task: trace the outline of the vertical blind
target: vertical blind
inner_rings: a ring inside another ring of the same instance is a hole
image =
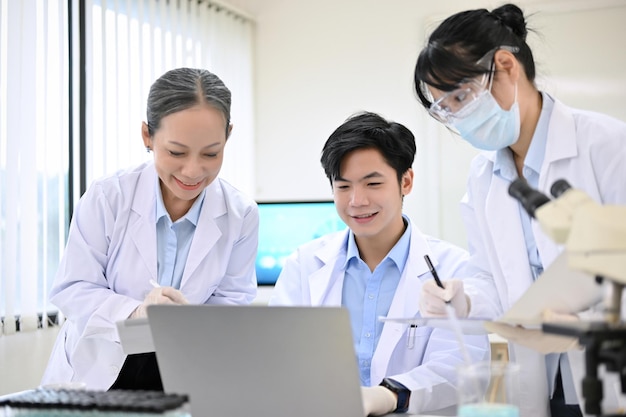
[[[68,183],[68,165],[78,166],[69,156],[69,130],[69,109],[68,28],[76,23],[68,21],[68,0],[0,0],[0,314],[4,324],[2,334],[15,333],[17,316],[21,330],[37,329],[39,314],[43,313],[43,327],[47,324],[46,314],[56,309],[47,303],[47,295],[64,248],[69,219],[68,196],[77,185]],[[217,74],[233,93],[232,116],[233,132],[227,143],[221,176],[252,197],[254,192],[253,79],[253,22],[245,16],[212,1],[184,0],[85,0],[85,47],[86,105],[82,111],[86,121],[85,160],[77,163],[84,164],[87,184],[99,177],[144,161],[147,157],[141,138],[141,122],[145,120],[146,99],[151,83],[169,69],[184,66],[205,68]],[[71,95],[77,108],[77,95]]]
[[[88,0],[87,36],[87,64],[88,105],[87,112],[87,182],[151,158],[146,152],[141,137],[141,122],[146,120],[146,100],[151,83],[168,70],[182,66],[204,68],[218,75],[232,91],[233,97],[232,111],[233,133],[226,146],[224,163],[221,176],[251,195],[254,191],[253,180],[254,156],[252,86],[252,21],[210,1],[184,0]]]
[[[56,270],[64,243],[67,219],[68,116],[68,25],[67,0],[24,0],[20,1],[0,0],[0,247],[2,255],[0,259],[0,314],[3,318],[3,334],[15,333],[17,315],[23,331],[38,328],[38,313],[47,312],[47,287]]]

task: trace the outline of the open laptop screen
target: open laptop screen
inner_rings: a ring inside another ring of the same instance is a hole
[[[148,306],[148,315],[159,367],[165,391],[169,393],[186,394],[190,396],[192,416],[203,417],[360,417],[364,416],[357,360],[353,346],[348,311],[340,307],[282,307],[215,305],[171,305],[162,304]]]

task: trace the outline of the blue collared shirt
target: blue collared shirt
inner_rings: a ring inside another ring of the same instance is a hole
[[[161,286],[170,286],[180,290],[180,287],[186,263],[204,199],[206,190],[202,191],[186,214],[175,222],[172,222],[164,204],[160,186],[160,182],[157,177],[156,231],[157,229],[157,267],[158,281]]]
[[[407,225],[405,232],[394,246],[373,272],[361,258],[355,240],[354,234],[350,230],[347,242],[347,254],[341,304],[349,310],[355,349],[359,365],[361,386],[371,386],[370,376],[371,362],[382,331],[383,323],[378,321],[378,317],[387,315],[409,253],[411,230],[409,218],[403,216]]]
[[[524,161],[523,172],[523,176],[531,187],[538,188],[539,177],[544,159],[549,123],[554,104],[554,100],[546,94],[543,94],[543,104],[539,119],[527,154]],[[531,217],[521,205],[519,205],[519,213],[523,230],[527,253],[534,279],[536,279],[543,271],[542,263],[531,226]],[[494,164],[494,174],[510,182],[514,181],[518,176],[512,154],[508,147],[497,152]]]

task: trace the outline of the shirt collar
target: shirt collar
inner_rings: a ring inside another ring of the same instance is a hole
[[[545,154],[548,128],[550,119],[554,105],[554,99],[547,94],[541,93],[543,100],[539,119],[533,135],[529,149],[524,161],[524,166],[530,168],[538,175],[540,173]],[[516,169],[511,150],[507,147],[496,152],[494,161],[493,172],[506,179],[511,181],[517,178]]]
[[[400,238],[385,257],[381,263],[385,261],[388,258],[394,262],[400,271],[402,271],[408,257],[411,233],[411,224],[410,220],[407,216],[403,215],[403,218],[407,226],[404,232]],[[348,235],[347,244],[347,252],[344,267],[346,269],[351,259],[360,259],[358,249],[353,232],[350,230]]]
[[[205,196],[206,192],[206,188],[202,190],[202,191],[196,199],[191,207],[185,215],[177,221],[187,220],[197,227],[198,220],[199,222],[200,213]],[[158,223],[161,218],[164,217],[171,221],[169,214],[166,209],[163,200],[159,177],[157,176],[157,182],[156,191],[157,195],[156,202],[157,200],[156,209],[156,222]]]

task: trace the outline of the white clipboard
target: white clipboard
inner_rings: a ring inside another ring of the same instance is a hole
[[[454,325],[450,319],[446,318],[397,318],[380,316],[378,321],[401,323],[422,327],[430,327],[447,330],[454,332],[455,330]],[[457,321],[463,334],[468,335],[480,335],[488,333],[484,326],[484,322],[489,320],[483,319],[458,319]]]
[[[502,317],[497,320],[508,324],[529,326],[542,324],[542,316],[545,310],[551,310],[557,313],[571,314],[580,312],[588,309],[602,300],[604,290],[604,286],[597,283],[593,276],[578,270],[570,269],[567,263],[567,255],[564,251],[555,260],[537,279]]]

